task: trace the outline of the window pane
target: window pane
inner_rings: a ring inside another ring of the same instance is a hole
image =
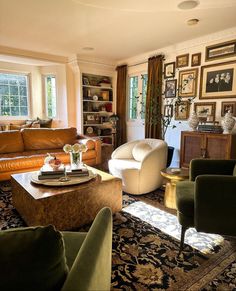
[[[143,74],[142,76],[141,74],[142,84],[142,99],[141,103],[142,101],[141,106],[141,118],[144,119],[145,119],[145,112],[146,102],[147,86],[147,74]]]
[[[57,117],[56,116],[56,80],[55,76],[46,76],[45,79],[46,89],[45,87],[46,92],[46,96],[47,112],[47,116],[51,118]]]
[[[28,79],[27,75],[13,74],[0,73],[0,116],[28,116]]]
[[[138,76],[132,76],[134,77],[130,77],[129,88],[129,119],[136,119],[137,117],[137,109],[138,91]]]

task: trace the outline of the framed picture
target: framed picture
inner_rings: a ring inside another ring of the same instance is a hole
[[[188,120],[189,116],[190,105],[189,101],[181,101],[180,103],[176,103],[175,106],[175,120]]]
[[[230,112],[234,115],[232,116],[236,116],[236,102],[222,102],[221,105],[221,114],[222,118],[230,109]]]
[[[164,64],[164,78],[167,79],[165,78],[170,78],[175,77],[175,62],[171,62],[171,63]]]
[[[89,80],[87,77],[83,77],[83,85],[90,85]]]
[[[164,105],[164,116],[167,117],[172,117],[173,115],[173,105],[171,105],[167,104],[169,105]]]
[[[177,80],[175,79],[173,80],[166,80],[165,87],[165,97],[168,98],[176,97],[176,92]]]
[[[195,53],[197,54],[192,54],[191,61],[191,65],[192,67],[196,66],[200,66],[201,64],[201,53]]]
[[[182,97],[195,97],[197,93],[197,86],[198,72],[198,68],[194,68],[196,69],[192,69],[181,71],[179,71],[179,96]]]
[[[214,122],[215,120],[215,116],[216,102],[197,102],[195,103],[194,104],[194,110],[197,114],[200,120],[200,121],[207,122]]]
[[[206,47],[205,57],[205,61],[209,61],[213,60],[218,59],[229,57],[236,55],[236,40],[232,40],[230,41],[229,41],[213,45],[209,46]]]
[[[176,57],[176,68],[184,67],[189,65],[189,54],[183,54],[185,55],[180,55]]]
[[[200,99],[231,98],[236,98],[236,61],[232,61],[228,62],[210,65],[204,66],[201,67],[201,75],[200,90],[199,97]]]
[[[92,114],[90,115],[89,113],[87,116],[87,121],[94,121],[95,120],[95,116]]]

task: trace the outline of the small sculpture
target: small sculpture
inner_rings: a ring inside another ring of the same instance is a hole
[[[232,114],[230,110],[227,111],[229,112],[227,112],[222,120],[222,122],[223,134],[229,134],[232,130],[235,124],[235,119],[234,119]]]
[[[191,113],[193,114],[191,114],[189,119],[188,122],[189,125],[192,130],[195,131],[197,130],[197,127],[199,123],[199,119],[195,111],[193,112]]]

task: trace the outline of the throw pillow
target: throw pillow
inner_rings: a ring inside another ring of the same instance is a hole
[[[39,122],[41,128],[51,128],[52,123],[52,119],[40,119],[38,116],[37,119]]]
[[[19,125],[10,124],[10,130],[21,130],[23,128],[30,128],[31,126],[31,124],[27,124]]]
[[[53,226],[48,226],[44,227],[36,227],[20,228],[2,231],[0,233],[0,266],[2,266],[1,271],[0,290],[4,290],[45,291],[56,291],[61,290],[68,272],[68,268],[66,264],[64,244],[61,233],[55,230]]]
[[[140,142],[138,143],[134,146],[134,147],[132,151],[132,154],[135,160],[138,161],[142,161],[147,154],[152,150],[152,147],[148,144],[145,142]]]
[[[235,164],[233,172],[233,176],[236,176],[236,164]]]

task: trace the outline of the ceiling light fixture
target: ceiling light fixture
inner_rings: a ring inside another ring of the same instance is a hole
[[[188,10],[193,9],[200,4],[199,3],[199,2],[195,0],[186,0],[188,1],[183,1],[178,4],[178,8],[182,10]]]
[[[199,19],[189,19],[187,22],[187,23],[189,26],[196,25],[199,21]]]
[[[88,51],[93,51],[95,49],[92,47],[84,47],[81,49]]]

